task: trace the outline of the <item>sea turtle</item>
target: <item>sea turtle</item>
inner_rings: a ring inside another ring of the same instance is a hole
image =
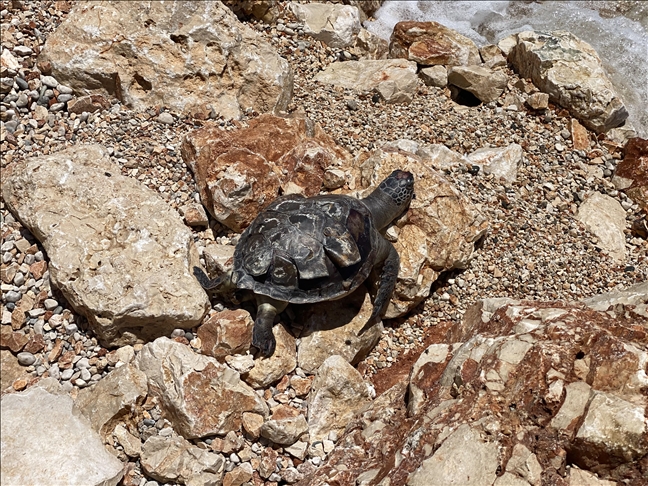
[[[272,331],[275,316],[284,310],[289,303],[303,304],[339,299],[349,294],[365,281],[374,267],[381,268],[372,314],[365,328],[376,322],[385,311],[395,286],[400,261],[399,256],[392,244],[379,233],[405,211],[414,195],[414,178],[410,172],[395,170],[366,198],[360,199],[345,195],[321,195],[308,198],[294,194],[279,197],[263,210],[243,233],[235,249],[232,272],[212,280],[198,267],[194,267],[194,274],[205,289],[213,289],[221,293],[232,290],[246,290],[247,295],[256,299],[257,313],[254,325],[252,343],[266,357],[273,354],[276,343]]]

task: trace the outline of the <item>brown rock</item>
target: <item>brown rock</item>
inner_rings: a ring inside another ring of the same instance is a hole
[[[270,115],[263,115],[250,121],[249,127],[235,131],[224,131],[213,126],[190,132],[183,141],[181,151],[184,160],[191,169],[201,194],[201,198],[207,209],[218,221],[236,231],[241,231],[250,224],[257,214],[278,196],[280,188],[286,193],[299,192],[308,197],[319,193],[322,185],[324,171],[330,165],[348,161],[351,157],[317,127],[313,128],[305,118],[283,118]]]
[[[435,22],[426,22],[405,21],[395,24],[390,40],[390,58],[405,58],[416,62],[422,65],[466,66],[480,64],[481,60],[478,48],[473,41],[455,31]]]
[[[27,312],[33,309],[35,303],[35,299],[28,294],[24,294],[20,300],[16,305],[12,313],[11,324],[13,330],[17,330],[21,329],[26,321],[27,316]]]
[[[244,412],[242,415],[242,425],[244,429],[251,437],[254,440],[258,439],[260,435],[260,429],[264,422],[264,417],[258,414],[249,412]]]
[[[0,352],[0,394],[9,388],[19,379],[27,379],[25,368],[19,364],[15,355],[9,350],[2,349]]]
[[[298,397],[302,397],[308,395],[309,391],[310,391],[311,387],[312,380],[308,378],[302,378],[296,375],[295,375],[290,378],[290,385],[293,389]]]
[[[261,457],[261,461],[259,469],[259,473],[262,478],[267,479],[275,470],[277,466],[276,461],[277,463],[278,454],[275,450],[270,447],[266,447],[263,451]]]
[[[56,340],[52,349],[49,353],[47,357],[47,359],[49,363],[53,363],[57,361],[61,355],[62,354],[63,346],[63,341],[60,339],[56,339]]]
[[[231,431],[237,431],[241,425],[243,412],[254,412],[265,416],[269,413],[265,401],[256,394],[253,389],[240,380],[239,374],[212,358],[194,353],[189,347],[172,341],[167,338],[159,338],[141,349],[138,359],[139,368],[147,375],[150,393],[157,398],[164,415],[183,437],[192,438],[214,435],[224,435]]]
[[[29,336],[29,340],[25,346],[24,345],[23,351],[29,352],[33,354],[40,353],[45,347],[45,343],[44,338],[42,334],[31,333]]]
[[[101,94],[92,94],[84,96],[74,98],[67,102],[67,107],[69,112],[72,113],[80,114],[84,112],[92,113],[101,110],[105,110],[109,109],[111,105],[109,100]]]
[[[253,476],[253,472],[252,467],[249,463],[243,463],[243,464],[234,468],[233,470],[226,473],[223,479],[223,486],[240,486],[246,483],[251,480]]]
[[[253,321],[249,313],[241,308],[236,310],[227,310],[213,314],[198,328],[198,336],[201,341],[201,353],[220,359],[233,354],[243,354],[249,349],[252,337]]]
[[[636,137],[629,140],[624,149],[624,159],[618,164],[614,175],[613,182],[617,188],[624,190],[629,197],[641,206],[644,210],[648,212],[648,140]]]
[[[534,110],[544,110],[548,108],[549,104],[549,95],[545,93],[533,93],[527,98],[527,103],[530,108]]]
[[[191,204],[182,208],[182,213],[186,224],[191,227],[205,227],[209,225],[209,221],[203,206],[198,204]]]
[[[578,150],[589,151],[590,146],[590,142],[589,135],[586,128],[581,125],[576,119],[571,119],[570,126],[573,145],[574,150]]]
[[[20,331],[13,332],[11,326],[6,325],[2,325],[0,329],[0,348],[4,349],[8,349],[15,353],[20,352],[29,340],[29,337]]]

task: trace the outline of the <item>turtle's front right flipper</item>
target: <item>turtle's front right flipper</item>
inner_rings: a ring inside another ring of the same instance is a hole
[[[202,269],[194,265],[193,270],[194,275],[205,290],[213,290],[219,293],[223,293],[231,289],[231,274],[229,273],[224,274],[214,279],[209,279],[208,277]]]

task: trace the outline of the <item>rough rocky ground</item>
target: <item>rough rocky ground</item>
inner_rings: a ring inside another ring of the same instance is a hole
[[[617,264],[597,244],[596,238],[573,216],[587,191],[598,191],[618,199],[626,210],[628,223],[640,217],[639,208],[614,188],[609,179],[622,155],[601,141],[588,153],[573,150],[566,112],[552,107],[545,113],[535,114],[496,102],[474,107],[457,105],[443,89],[421,86],[411,105],[387,105],[345,90],[317,84],[311,79],[318,71],[340,57],[341,49],[331,49],[300,34],[286,19],[287,28],[257,23],[253,25],[291,64],[295,77],[295,92],[289,111],[303,111],[356,157],[393,139],[410,139],[422,144],[441,143],[463,154],[481,147],[519,143],[526,151],[515,183],[505,184],[489,176],[471,173],[467,168],[457,168],[447,177],[483,211],[493,227],[467,270],[443,276],[434,286],[434,293],[410,317],[390,322],[378,346],[359,367],[381,392],[398,378],[397,370],[408,371],[416,354],[407,351],[421,349],[439,323],[458,322],[469,305],[486,297],[577,300],[648,279],[648,244],[628,231],[626,237],[627,261]],[[138,114],[117,103],[108,110],[83,118],[51,106],[43,124],[28,106],[18,112],[13,132],[2,130],[2,169],[13,160],[54,152],[76,143],[100,142],[110,148],[124,175],[134,177],[160,193],[174,209],[198,198],[192,176],[180,157],[179,146],[184,133],[206,122],[171,114],[161,117],[158,110]],[[85,359],[93,364],[88,367],[72,367],[59,373],[30,353],[21,357],[22,375],[13,387],[20,390],[43,375],[57,376],[69,391],[98,381],[111,370],[116,362],[84,329],[83,319],[75,315],[61,296],[49,288],[46,270],[39,276],[24,267],[47,259],[35,238],[18,224],[1,203],[2,263],[17,263],[24,278],[3,279],[3,322],[14,306],[6,297],[11,291],[23,294],[30,290],[44,298],[46,311],[65,316],[70,324],[67,328],[42,325],[43,315],[37,308],[29,316],[26,324],[35,330],[41,320],[44,353],[60,353],[73,364]],[[38,49],[69,11],[67,2],[29,2],[0,1],[3,47],[26,46],[32,50],[22,60],[28,71],[34,70]],[[216,237],[234,243],[237,237],[216,224],[206,231],[194,233],[199,246]],[[229,130],[245,124],[247,118],[234,122],[216,121]],[[511,82],[507,93],[520,93]],[[148,421],[159,420],[154,408]],[[194,334],[185,333],[190,342]]]

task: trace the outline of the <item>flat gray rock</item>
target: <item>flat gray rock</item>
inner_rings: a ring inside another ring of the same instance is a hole
[[[87,420],[73,411],[73,402],[70,396],[52,394],[38,386],[24,392],[3,397],[0,403],[1,425],[1,452],[0,481],[3,486],[45,485],[56,486],[91,485],[116,486],[122,477],[122,463],[105,449],[98,434],[94,432]]]
[[[99,145],[75,146],[55,154],[20,161],[3,172],[3,195],[10,210],[42,243],[50,260],[50,279],[78,312],[86,316],[92,329],[105,346],[119,346],[170,334],[174,328],[191,328],[199,323],[209,307],[208,297],[190,271],[199,258],[190,232],[176,212],[154,192],[135,180],[121,175],[119,167],[109,159],[106,149]]]

